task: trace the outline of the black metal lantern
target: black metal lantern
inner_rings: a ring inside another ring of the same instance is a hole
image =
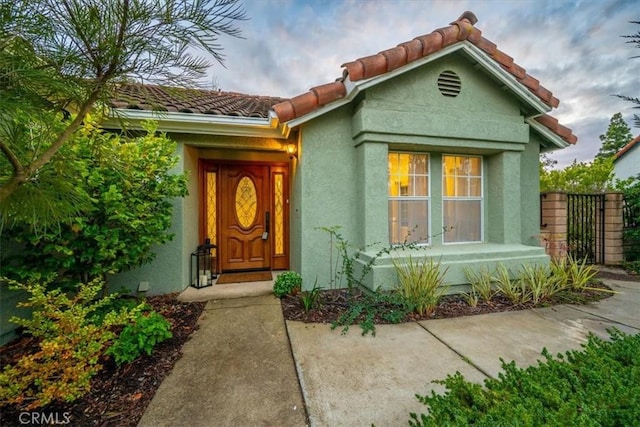
[[[195,252],[191,254],[190,274],[191,286],[196,288],[200,288],[212,285],[217,276],[215,263],[213,259],[211,250],[217,247],[210,243],[210,238],[206,238],[204,244],[198,246]]]

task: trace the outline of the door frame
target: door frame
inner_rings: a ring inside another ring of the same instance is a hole
[[[199,159],[198,166],[199,230],[198,234],[200,243],[205,241],[207,229],[207,214],[208,210],[207,195],[207,172],[216,172],[216,236],[220,236],[220,208],[222,200],[220,188],[220,171],[226,166],[240,167],[245,166],[268,166],[268,184],[270,220],[269,227],[272,235],[269,239],[270,249],[270,270],[285,270],[289,268],[290,256],[290,188],[289,162],[276,162],[208,159]],[[275,227],[276,215],[276,203],[274,191],[275,175],[280,175],[283,187],[283,207],[282,230],[283,234],[282,251],[276,251]],[[216,271],[220,271],[220,255],[216,253],[214,261],[216,265]],[[217,245],[219,242],[211,242]],[[216,250],[220,250],[219,245]]]

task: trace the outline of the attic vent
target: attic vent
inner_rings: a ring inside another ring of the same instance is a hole
[[[438,88],[442,95],[449,97],[457,97],[461,90],[461,81],[459,76],[453,71],[448,70],[441,73],[438,78]]]

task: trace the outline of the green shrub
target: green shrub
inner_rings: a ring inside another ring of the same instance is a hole
[[[480,295],[477,293],[473,289],[469,292],[463,294],[463,296],[468,305],[472,307],[477,307],[480,301]]]
[[[92,322],[98,325],[102,324],[106,315],[111,312],[115,311],[118,312],[124,310],[133,310],[134,308],[138,311],[149,310],[151,309],[149,305],[135,297],[118,292],[119,293],[111,294],[114,298],[110,298],[109,302],[95,310],[89,318]]]
[[[492,284],[492,278],[491,274],[485,266],[482,266],[477,273],[472,269],[468,267],[463,268],[464,273],[472,288],[472,293],[477,295],[486,302],[490,301],[492,299],[496,292]]]
[[[106,354],[113,356],[117,365],[119,366],[124,363],[130,363],[143,353],[150,355],[157,344],[166,340],[172,337],[171,324],[161,315],[153,310],[150,313],[140,314],[132,323],[125,326],[113,344],[107,349]]]
[[[347,333],[351,324],[359,323],[363,337],[370,332],[375,337],[375,322],[377,317],[389,323],[399,323],[405,320],[408,314],[414,311],[414,307],[398,292],[383,292],[376,290],[375,292],[366,294],[361,298],[351,302],[343,313],[331,325],[332,330],[339,326],[343,326],[342,333],[343,335]]]
[[[563,290],[563,284],[552,275],[550,268],[544,265],[532,264],[523,264],[519,273],[519,277],[525,287],[530,294],[532,302],[536,305]]]
[[[598,273],[594,265],[587,265],[587,260],[586,258],[580,262],[568,255],[567,260],[567,270],[569,282],[573,290],[578,291],[583,291]]]
[[[448,269],[441,270],[439,261],[434,263],[433,258],[423,258],[420,260],[414,260],[410,254],[406,261],[401,261],[394,258],[392,260],[398,277],[399,283],[396,290],[404,297],[406,301],[412,305],[417,313],[421,315],[425,314],[429,315],[433,312],[442,296],[447,289],[444,285],[444,277]]]
[[[528,290],[525,282],[519,278],[512,279],[509,270],[501,263],[498,265],[494,274],[494,279],[496,282],[496,289],[508,298],[513,304],[523,304],[527,302],[531,299],[531,292]]]
[[[363,262],[362,256],[366,250],[378,245],[377,243],[367,245],[359,248],[352,245],[340,232],[341,226],[333,226],[329,227],[317,227],[316,229],[329,233],[330,237],[330,260],[329,264],[330,278],[328,285],[329,289],[342,288],[345,281],[347,289],[351,292],[355,291],[359,287],[364,287],[364,279],[371,271],[377,259],[384,254],[389,254],[392,250],[407,249],[414,249],[418,247],[415,243],[405,243],[381,248],[372,256],[370,256],[367,262]],[[360,260],[362,268],[357,268],[357,264]],[[337,252],[334,262],[334,251],[338,251]]]
[[[291,271],[279,274],[276,279],[273,288],[273,292],[276,297],[281,298],[285,296],[293,293],[300,290],[302,285],[302,277],[298,273]]]
[[[103,287],[102,281],[96,280],[87,284],[80,284],[75,294],[70,297],[59,289],[47,290],[45,284],[20,284],[9,280],[13,288],[25,290],[30,294],[28,301],[19,303],[20,307],[33,307],[31,320],[14,317],[10,320],[24,327],[27,332],[36,338],[40,339],[37,352],[23,356],[14,365],[6,365],[0,375],[0,401],[18,405],[28,410],[44,406],[54,401],[72,402],[90,391],[90,379],[102,368],[99,362],[109,341],[115,337],[110,327],[127,324],[137,313],[139,307],[132,309],[124,308],[119,311],[112,311],[104,315],[99,325],[94,320],[95,313],[112,302],[116,295],[111,295],[101,299],[96,298]]]
[[[622,265],[624,269],[631,272],[636,274],[640,274],[640,260],[635,260],[637,261],[624,261]]]
[[[625,335],[615,330],[610,332],[611,340],[605,341],[591,335],[581,351],[569,351],[554,358],[545,349],[542,353],[546,361],[525,369],[517,368],[514,362],[502,363],[503,371],[498,378],[486,380],[484,386],[466,381],[460,373],[450,375],[444,380],[434,382],[444,385],[447,389],[443,395],[433,392],[428,396],[415,396],[428,407],[428,413],[419,414],[411,413],[409,424],[413,426],[515,426],[626,426],[637,425],[640,418],[640,335]]]
[[[571,266],[571,257],[564,257],[560,258],[556,257],[557,258],[552,258],[549,267],[550,271],[550,275],[557,281],[558,285],[564,289],[570,288],[571,281],[569,273]]]
[[[319,293],[322,288],[317,286],[317,279],[312,289],[306,292],[302,292],[300,296],[303,307],[305,311],[309,311],[314,308],[317,303],[319,297]]]

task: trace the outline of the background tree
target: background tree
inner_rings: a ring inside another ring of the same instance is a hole
[[[108,105],[108,101],[118,83],[130,80],[192,85],[204,75],[210,63],[194,53],[208,54],[221,64],[223,59],[220,35],[241,36],[235,21],[246,19],[244,10],[237,0],[1,0],[0,5],[0,153],[0,226],[23,224],[45,227],[77,214],[87,207],[87,196],[64,185],[72,171],[67,169],[59,152],[81,127],[90,111],[96,107]],[[95,114],[99,121],[101,112],[99,107]]]
[[[634,44],[636,48],[640,48],[640,30],[634,34],[626,35],[621,36],[626,38],[628,43]],[[617,96],[630,102],[635,104],[634,109],[640,109],[640,98],[636,97],[621,95],[617,95]],[[635,127],[640,128],[640,115],[634,113],[634,123]],[[640,25],[640,21],[630,21],[630,23]],[[640,55],[636,55],[631,57],[631,59],[640,58]]]
[[[623,147],[633,139],[633,136],[629,127],[623,118],[621,113],[619,112],[613,115],[611,119],[606,133],[599,136],[599,138],[602,143],[598,153],[597,153],[595,158],[598,159],[608,158],[613,156]]]
[[[633,138],[630,129],[624,120],[621,113],[617,113],[612,116],[606,133],[599,137],[602,142],[601,146],[593,161],[589,162],[579,162],[575,160],[572,164],[561,170],[553,169],[557,162],[542,154],[540,160],[540,191],[563,191],[573,193],[598,193],[613,189],[616,185],[614,172],[613,161],[615,153]]]
[[[557,170],[545,168],[541,162],[540,179],[540,191],[563,191],[571,193],[597,193],[612,189],[614,185],[613,162],[613,158],[604,158],[602,159],[596,159],[591,162],[577,162],[575,159],[572,164],[561,170]]]

